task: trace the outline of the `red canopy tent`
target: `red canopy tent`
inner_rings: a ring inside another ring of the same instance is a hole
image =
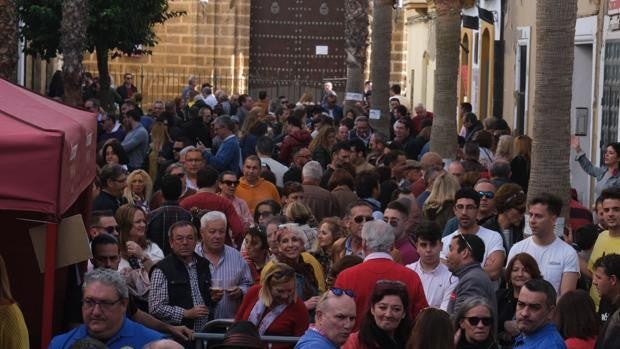
[[[88,212],[91,185],[96,174],[95,158],[97,121],[93,114],[52,100],[4,80],[0,79],[0,169],[0,224],[4,231],[0,236],[0,253],[4,256],[9,272],[14,295],[22,308],[33,343],[40,342],[43,349],[48,345],[53,327],[55,289],[62,283],[58,281],[68,270],[59,270],[58,274],[55,269],[57,232],[58,224],[63,217],[74,214]],[[46,222],[45,273],[41,276],[28,232],[29,227]]]

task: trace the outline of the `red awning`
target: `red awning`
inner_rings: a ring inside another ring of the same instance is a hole
[[[0,169],[0,210],[37,212],[50,215],[57,219],[73,204],[78,197],[92,182],[96,174],[96,164],[95,160],[97,123],[96,116],[89,112],[67,106],[1,79],[0,80]]]

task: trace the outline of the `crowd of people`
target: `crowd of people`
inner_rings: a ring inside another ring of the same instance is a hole
[[[263,90],[256,100],[246,94],[230,96],[208,84],[199,85],[194,75],[175,101],[154,101],[146,113],[134,97],[139,94],[126,74],[119,111],[104,111],[95,98],[87,98],[84,106],[98,116],[98,171],[89,229],[92,257],[82,284],[70,297],[72,305],[66,308],[72,330],[54,338],[49,348],[82,348],[96,340],[108,347],[173,347],[174,342],[159,340],[168,335],[184,347],[193,347],[194,333],[223,328],[205,328],[211,319],[231,319],[235,321],[219,348],[264,348],[259,336],[301,337],[297,342],[273,343],[273,348],[406,348],[410,349],[513,348],[620,348],[620,154],[620,143],[609,144],[602,169],[594,166],[580,150],[578,137],[570,142],[583,169],[597,179],[597,203],[592,211],[580,204],[573,192],[568,221],[562,223],[563,200],[549,192],[527,200],[532,140],[527,136],[514,136],[501,117],[479,121],[469,103],[462,103],[455,161],[448,163],[428,148],[433,115],[420,103],[410,111],[396,84],[390,92],[391,134],[375,132],[368,121],[366,100],[345,114],[329,82],[319,99],[306,93],[294,104],[285,95],[272,99]],[[1,284],[0,306],[13,300]],[[368,82],[365,98],[373,92]],[[0,281],[7,272],[0,268]]]

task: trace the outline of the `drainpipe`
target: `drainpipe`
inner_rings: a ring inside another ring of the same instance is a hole
[[[504,24],[506,12],[506,0],[501,0],[501,11],[499,27],[500,29],[500,37],[499,41],[494,41],[494,67],[493,106],[493,115],[499,118],[503,118],[503,104],[504,98],[503,94],[504,90],[503,88],[504,82],[504,62],[505,46],[504,33],[505,31]]]

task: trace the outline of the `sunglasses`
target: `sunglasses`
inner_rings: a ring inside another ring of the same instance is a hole
[[[238,181],[223,180],[222,183],[228,186],[235,186],[239,185],[240,182],[237,180]]]
[[[105,230],[108,234],[112,235],[116,235],[113,233],[118,232],[119,227],[117,226],[110,226],[106,227],[102,226],[96,226],[96,228],[99,228]]]
[[[477,326],[481,321],[484,326],[489,326],[492,324],[493,320],[492,318],[488,317],[465,317],[465,318],[471,326]]]
[[[495,194],[495,193],[488,191],[480,191],[478,192],[481,197],[486,197],[488,199],[493,199]]]
[[[183,148],[173,148],[174,153],[175,152],[179,152],[183,150]]]
[[[357,216],[352,219],[356,222],[354,223],[360,224],[364,222],[366,222],[374,220],[374,217],[370,216]]]
[[[344,294],[352,298],[355,298],[355,294],[353,290],[347,289],[343,289],[334,287],[329,290],[336,296],[341,296]]]
[[[468,241],[463,234],[459,231],[459,238],[463,240],[465,243],[468,249],[472,252],[473,252],[473,248],[472,247]]]

